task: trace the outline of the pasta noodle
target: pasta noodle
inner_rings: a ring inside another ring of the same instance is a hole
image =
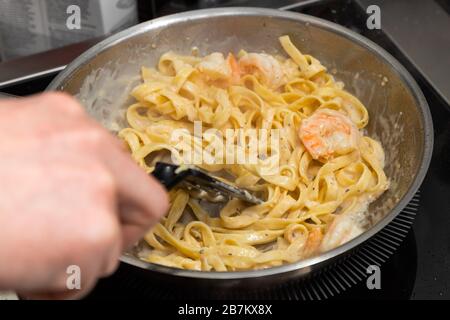
[[[361,222],[367,212],[367,205],[381,195],[390,185],[384,171],[384,152],[380,143],[362,133],[369,120],[368,111],[358,99],[343,89],[343,84],[335,80],[318,60],[299,51],[287,36],[282,36],[280,42],[288,57],[274,56],[241,51],[237,56],[214,53],[204,57],[179,55],[169,51],[161,57],[156,69],[142,67],[142,82],[130,93],[137,101],[128,108],[126,116],[129,126],[118,134],[127,144],[135,161],[150,174],[154,168],[154,164],[171,156],[179,163],[186,163],[179,145],[173,139],[173,132],[178,132],[190,142],[195,157],[215,139],[221,144],[229,130],[263,129],[269,130],[268,139],[277,138],[277,145],[264,154],[257,153],[254,163],[200,161],[196,165],[262,197],[266,201],[259,205],[250,205],[236,199],[229,200],[224,206],[211,205],[195,198],[186,190],[178,188],[170,192],[171,206],[169,214],[144,237],[151,250],[140,257],[149,262],[179,268],[203,271],[230,271],[267,268],[304,259],[338,246],[360,234],[363,230]],[[250,153],[235,134],[223,154],[216,153],[214,157],[224,159],[234,149],[249,157]],[[206,137],[202,139],[195,133],[197,120],[202,122],[201,133]],[[207,139],[206,131],[213,127],[223,135],[212,135]]]

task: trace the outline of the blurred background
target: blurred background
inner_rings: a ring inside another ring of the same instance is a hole
[[[166,1],[156,0],[25,0],[0,0],[0,62],[57,48],[114,33],[138,23],[160,16],[178,12],[196,9],[223,6],[250,6],[271,7],[291,4],[299,1],[272,1],[268,0],[256,1],[234,0],[172,0]],[[76,6],[80,7],[81,29],[69,29],[66,24],[70,16],[75,13],[69,6]]]
[[[0,89],[37,76],[46,76],[59,71],[84,51],[109,35],[139,23],[170,14],[192,10],[217,7],[244,6],[282,9],[309,14],[335,22],[373,39],[381,37],[388,37],[401,53],[405,55],[433,85],[446,102],[450,103],[450,82],[447,75],[450,70],[450,18],[450,0],[254,0],[0,0]],[[371,5],[378,5],[381,9],[382,30],[367,30],[366,23],[367,17],[366,8]],[[80,29],[68,28],[68,22],[73,22],[74,6],[79,7]],[[383,41],[380,45],[384,47],[388,45]]]
[[[138,23],[137,0],[95,0],[91,1],[79,0],[22,0],[10,1],[0,0],[0,57],[4,61],[56,48],[112,33]],[[81,29],[68,29],[67,22],[71,14],[76,14],[72,6],[79,6]]]

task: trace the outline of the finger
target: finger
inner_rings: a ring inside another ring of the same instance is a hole
[[[0,100],[0,107],[7,106],[16,108],[24,108],[31,107],[35,109],[38,108],[42,108],[48,110],[55,110],[59,111],[54,114],[55,117],[61,115],[61,111],[66,111],[63,113],[67,114],[68,113],[74,115],[84,115],[86,114],[85,110],[77,100],[71,96],[66,93],[60,92],[48,92],[17,99],[4,99]],[[32,114],[36,115],[35,113]]]
[[[19,298],[25,300],[71,300],[80,299],[84,297],[93,289],[94,285],[80,290],[72,290],[43,292],[29,293],[28,292],[22,293],[18,293]]]
[[[128,247],[144,235],[146,231],[160,219],[168,211],[168,196],[164,187],[135,163],[127,152],[117,145],[117,147],[112,147],[108,150],[104,152],[105,159],[103,160],[115,179],[116,186],[120,208],[119,217],[122,224],[133,226],[133,228],[127,228],[124,246]]]
[[[147,232],[149,228],[141,225],[124,221],[122,225],[122,237],[124,246],[122,250],[127,250],[131,248],[135,244],[143,237],[145,232]],[[134,219],[129,217],[135,217],[139,216],[143,214],[139,208],[131,207],[128,205],[119,205],[120,209],[119,209],[121,216],[125,216],[128,219]]]
[[[20,299],[31,300],[68,300],[79,299],[85,297],[95,286],[97,282],[97,278],[92,275],[88,278],[82,277],[80,288],[69,289],[66,287],[60,287],[60,289],[54,289],[31,291],[20,291],[17,293]]]
[[[58,292],[36,293],[26,293],[18,294],[20,300],[72,300],[82,298],[80,297],[84,297],[78,293],[70,291],[67,291],[63,292]]]
[[[20,103],[27,102],[35,108],[39,108],[40,107],[50,109],[54,109],[58,111],[54,114],[56,115],[60,114],[60,111],[64,111],[72,115],[84,115],[86,114],[84,109],[78,101],[74,98],[66,93],[60,92],[48,92],[43,94],[34,95],[24,99],[20,99]]]

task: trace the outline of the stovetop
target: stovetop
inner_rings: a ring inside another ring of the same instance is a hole
[[[367,16],[364,9],[367,5],[367,0],[335,0],[273,1],[215,0],[194,1],[172,0],[170,1],[152,1],[152,6],[141,13],[141,17],[148,18],[186,10],[214,6],[254,6],[278,8],[282,6],[292,11],[309,14],[341,24],[369,38],[387,50],[409,70],[419,84],[428,102],[432,114],[435,134],[435,142],[430,169],[420,189],[420,196],[416,197],[412,206],[415,218],[412,229],[404,234],[405,238],[398,241],[399,246],[380,263],[381,277],[381,290],[368,290],[364,277],[356,281],[344,281],[350,284],[335,294],[321,294],[322,288],[311,287],[312,295],[298,291],[297,285],[271,289],[264,294],[253,296],[239,296],[239,298],[276,298],[311,299],[324,298],[345,299],[349,298],[402,299],[450,299],[450,147],[450,108],[436,83],[427,82],[430,78],[417,62],[410,59],[411,55],[400,47],[401,42],[383,29],[383,21],[381,30],[367,30],[366,25]],[[121,265],[118,271],[112,276],[101,281],[87,299],[146,297],[151,298],[177,298],[166,293],[174,290],[161,288],[153,290],[144,289],[153,285],[140,283],[130,275],[129,266]],[[25,95],[42,91],[51,80],[53,76],[41,78],[10,86],[1,90],[18,95]],[[449,1],[436,0],[434,4],[439,4],[444,11],[450,8]],[[407,216],[402,220],[414,219]],[[434,52],[429,52],[431,60]],[[397,28],[404,27],[400,23]]]

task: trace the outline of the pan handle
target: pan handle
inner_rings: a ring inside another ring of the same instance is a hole
[[[5,99],[18,98],[18,96],[16,96],[6,93],[0,92],[0,99]]]

